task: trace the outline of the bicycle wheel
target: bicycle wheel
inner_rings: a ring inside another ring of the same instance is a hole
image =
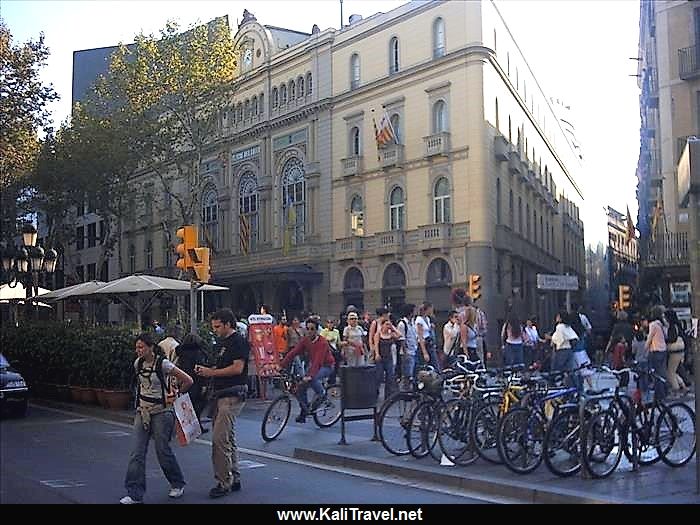
[[[498,429],[497,440],[499,455],[506,466],[512,471],[519,474],[526,474],[534,471],[542,463],[543,449],[543,443],[545,432],[545,422],[540,414],[529,409],[517,407],[511,410],[501,418]]]
[[[478,455],[470,438],[470,431],[473,418],[473,404],[471,400],[455,399],[447,402],[439,417],[438,430],[438,443],[443,454],[453,463],[463,466],[469,465],[478,459]]]
[[[326,398],[321,405],[321,406],[314,411],[313,416],[315,422],[319,427],[326,428],[334,425],[341,418],[341,387],[336,385],[335,386],[326,387]]]
[[[566,477],[576,474],[581,468],[580,455],[580,430],[578,410],[574,409],[561,411],[551,422],[545,434],[543,449],[543,459],[549,470],[560,477]]]
[[[471,439],[479,456],[486,461],[497,464],[503,463],[498,453],[496,439],[500,414],[501,401],[492,401],[478,409],[474,417]]]
[[[291,411],[291,398],[287,395],[281,395],[274,400],[267,409],[262,420],[261,434],[264,441],[269,442],[277,438],[283,431],[289,419]]]
[[[402,392],[394,395],[386,401],[379,415],[378,427],[378,431],[381,442],[385,449],[395,455],[406,455],[410,453],[406,442],[406,435],[410,420],[410,416],[417,405],[420,398],[418,394],[410,392]]]
[[[657,421],[661,414],[661,409],[655,404],[638,411],[635,416],[636,435],[633,439],[638,440],[638,447],[639,463],[644,466],[653,464],[657,462],[661,459],[661,455],[656,443],[656,437],[655,432]]]
[[[605,478],[615,471],[622,457],[623,441],[622,431],[618,420],[613,412],[606,411],[593,415],[585,425],[582,449],[582,458],[589,473],[595,478]]]
[[[439,402],[433,401],[426,401],[418,404],[411,414],[406,434],[407,446],[411,455],[417,458],[421,458],[427,456],[435,445],[437,441],[437,422],[435,418],[435,414]]]
[[[695,414],[688,406],[681,402],[677,402],[666,406],[667,410],[657,421],[656,432],[656,442],[659,447],[662,461],[672,467],[680,467],[686,464],[692,457],[696,451],[696,439]]]

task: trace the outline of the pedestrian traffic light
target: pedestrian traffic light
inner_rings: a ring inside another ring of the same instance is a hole
[[[207,283],[210,281],[210,248],[198,247],[195,250],[194,258],[192,256],[193,266],[198,282]]]
[[[631,304],[631,287],[627,285],[619,285],[618,290],[618,294],[619,306],[620,310],[626,310],[630,308]]]
[[[181,243],[176,246],[176,253],[181,256],[176,262],[176,267],[184,271],[186,271],[193,268],[193,262],[191,256],[191,250],[194,250],[197,246],[197,227],[193,225],[186,225],[177,230],[176,236],[181,239]]]
[[[481,276],[478,274],[469,274],[469,294],[473,301],[478,300],[481,296]]]

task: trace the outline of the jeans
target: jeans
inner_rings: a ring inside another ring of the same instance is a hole
[[[551,368],[551,372],[558,372],[574,370],[576,368],[574,355],[572,347],[567,349],[563,349],[555,350],[553,353]],[[575,386],[580,393],[583,388],[583,382],[580,373],[569,377],[568,384]]]
[[[667,376],[667,351],[650,351],[648,354],[648,360],[649,368],[655,370],[656,374],[665,379]],[[660,401],[663,401],[666,397],[667,391],[667,387],[665,382],[658,379],[654,378],[655,392],[655,398]]]
[[[416,363],[416,353],[411,353],[405,352],[401,357],[401,365],[402,379],[405,381],[412,381],[414,376],[415,369]]]
[[[377,372],[377,389],[383,380],[385,380],[385,388],[384,395],[385,399],[389,397],[393,391],[396,385],[395,384],[394,367],[393,356],[390,354],[382,357],[380,360],[376,360],[375,364]]]
[[[144,429],[141,416],[138,412],[134,420],[134,446],[130,457],[125,480],[125,487],[130,497],[138,501],[142,500],[146,490],[146,484],[145,461],[150,437],[154,440],[157,458],[165,476],[173,488],[181,488],[185,486],[184,478],[176,458],[171,449],[169,442],[173,433],[175,418],[174,410],[167,410],[163,412],[151,415],[149,430]]]
[[[523,348],[523,344],[517,344],[505,343],[504,362],[505,366],[510,366],[524,363]]]
[[[317,396],[321,397],[325,395],[325,391],[322,383],[323,379],[330,377],[333,371],[333,368],[323,366],[319,370],[310,382],[304,382],[299,385],[297,389],[297,398],[301,407],[303,414],[309,414],[308,391],[309,386],[313,389]]]
[[[239,456],[237,447],[235,426],[236,418],[240,413],[245,403],[236,396],[220,398],[216,400],[213,422],[212,443],[212,459],[215,479],[222,486],[229,489],[234,482],[240,482]]]
[[[435,345],[432,339],[426,339],[425,342],[426,349],[429,355],[429,364],[438,372],[442,371],[441,370],[437,354],[437,350]],[[421,364],[425,364],[422,356],[422,352],[419,347],[420,360]]]
[[[523,345],[523,357],[525,366],[528,367],[533,364],[535,356],[534,345]]]
[[[303,377],[305,374],[305,368],[304,363],[298,355],[293,358],[291,369],[291,375],[296,376]]]

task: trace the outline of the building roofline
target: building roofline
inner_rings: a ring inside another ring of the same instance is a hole
[[[311,33],[308,33],[291,29],[270,25],[263,25],[263,27],[273,30],[279,30],[283,31],[290,32],[306,36],[311,36]]]

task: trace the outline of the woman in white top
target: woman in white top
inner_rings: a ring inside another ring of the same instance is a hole
[[[551,337],[551,342],[554,347],[554,351],[551,368],[552,371],[557,371],[574,370],[574,365],[573,350],[578,340],[578,336],[575,331],[571,328],[568,313],[564,311],[557,313],[556,320],[556,326],[554,334]]]
[[[540,342],[544,342],[544,340],[540,339],[537,328],[534,324],[532,318],[528,318],[526,321],[526,325],[524,331],[524,358],[526,366],[530,366],[536,359],[536,350]]]
[[[454,310],[450,312],[450,316],[447,323],[446,322],[443,328],[443,351],[446,356],[452,356],[457,354],[459,349],[459,344],[460,328],[458,316],[458,312]]]
[[[430,364],[435,370],[440,371],[440,366],[437,357],[435,342],[432,337],[431,322],[431,316],[433,312],[433,308],[432,304],[428,302],[423,302],[419,309],[419,314],[415,319],[414,324],[417,334],[419,350],[418,355],[419,359],[418,364]]]

